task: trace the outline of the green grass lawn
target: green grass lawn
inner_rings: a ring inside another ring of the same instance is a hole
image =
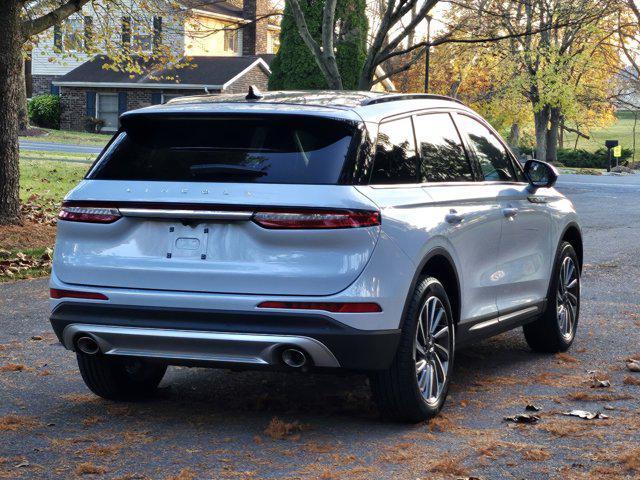
[[[21,151],[20,156],[20,172],[21,176],[20,195],[23,202],[35,194],[38,198],[34,201],[41,205],[48,205],[59,203],[67,192],[73,188],[85,175],[90,165],[92,158],[84,155],[49,152]],[[71,163],[56,161],[61,159],[72,160],[85,163]]]
[[[100,134],[94,134],[83,132],[66,131],[47,129],[41,129],[47,131],[47,135],[35,136],[21,136],[20,139],[38,142],[47,142],[67,144],[82,145],[102,147],[108,142],[112,135]]]
[[[590,151],[595,151],[600,148],[604,148],[605,140],[619,140],[623,148],[633,149],[633,136],[634,112],[628,111],[621,111],[617,113],[618,120],[615,124],[603,129],[592,130],[589,141],[581,137],[578,142],[578,148]],[[638,115],[638,122],[636,134],[636,160],[640,160],[640,112]],[[566,133],[564,147],[572,149],[574,147],[576,135],[572,133]]]

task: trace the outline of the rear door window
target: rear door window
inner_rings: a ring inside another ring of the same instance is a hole
[[[419,177],[421,182],[454,182],[473,181],[473,174],[471,166],[463,147],[462,142],[451,117],[448,113],[434,113],[414,117],[416,135],[420,157]]]
[[[149,118],[130,121],[105,152],[88,175],[89,179],[112,180],[265,183],[312,184],[337,184],[350,153],[355,126],[345,122],[304,117],[286,118],[243,118],[239,117],[225,118]]]
[[[417,183],[417,157],[411,117],[401,119],[382,123],[379,127],[371,184],[400,184]]]
[[[478,161],[485,181],[521,181],[512,162],[509,154],[504,146],[496,136],[485,126],[476,120],[466,115],[458,115],[457,120],[462,130],[466,134],[470,148],[472,149]]]

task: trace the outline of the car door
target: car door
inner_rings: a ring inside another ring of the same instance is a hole
[[[485,183],[495,189],[495,193],[502,212],[501,233],[497,257],[497,268],[494,280],[497,290],[497,304],[502,321],[517,321],[522,316],[535,314],[541,306],[541,302],[546,296],[551,266],[553,260],[550,230],[551,222],[550,213],[545,203],[536,201],[536,197],[532,196],[522,172],[504,143],[492,129],[478,119],[465,114],[459,114],[456,121],[464,132],[467,142],[477,161]]]

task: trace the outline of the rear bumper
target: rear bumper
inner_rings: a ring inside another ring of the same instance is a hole
[[[328,316],[316,314],[257,312],[130,306],[81,302],[62,302],[55,307],[50,318],[54,330],[61,342],[70,350],[74,349],[73,340],[80,334],[90,335],[96,340],[105,354],[134,356],[159,359],[171,364],[209,364],[213,366],[252,366],[281,367],[280,352],[286,347],[296,347],[306,352],[315,367],[341,368],[359,371],[380,370],[388,368],[396,352],[400,334],[400,330],[359,330],[340,323]]]

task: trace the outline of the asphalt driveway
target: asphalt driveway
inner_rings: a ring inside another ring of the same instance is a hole
[[[73,356],[57,344],[47,322],[47,280],[0,284],[0,478],[119,478],[123,479],[278,478],[399,478],[404,479],[465,477],[535,479],[560,478],[640,478],[640,374],[628,373],[623,359],[640,354],[640,178],[563,176],[559,187],[572,198],[582,216],[585,239],[585,264],[581,318],[577,341],[569,354],[552,356],[530,353],[520,331],[511,332],[459,353],[450,397],[442,416],[428,424],[401,425],[380,421],[372,404],[364,376],[240,373],[201,369],[170,368],[158,398],[140,404],[119,404],[101,400],[88,393],[79,377]],[[540,421],[534,425],[516,425],[505,422],[502,417],[524,412],[526,404],[540,405]],[[604,412],[609,419],[588,420],[560,415],[573,408]],[[591,377],[610,380],[609,388],[591,388]]]

